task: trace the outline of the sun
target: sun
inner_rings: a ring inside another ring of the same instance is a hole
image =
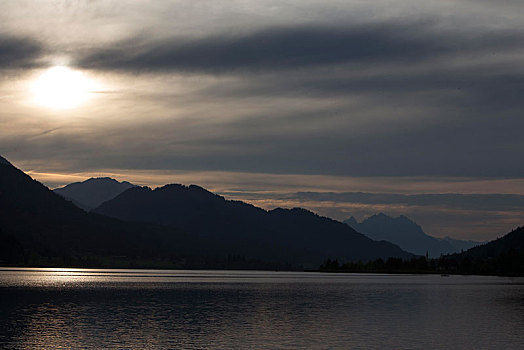
[[[33,98],[33,102],[38,105],[54,109],[68,109],[75,108],[80,106],[89,100],[94,89],[94,81],[85,76],[82,72],[63,66],[54,66],[46,70],[35,79],[31,84],[30,88]]]

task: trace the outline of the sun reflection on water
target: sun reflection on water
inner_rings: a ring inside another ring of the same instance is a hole
[[[16,348],[47,349],[55,348],[88,349],[118,348],[140,349],[149,348],[181,348],[190,349],[213,348],[326,348],[341,349],[366,347],[373,348],[515,348],[521,344],[524,306],[521,302],[524,291],[524,279],[470,276],[452,276],[444,279],[439,276],[326,274],[282,272],[240,271],[182,271],[45,268],[24,269],[0,268],[0,348]]]

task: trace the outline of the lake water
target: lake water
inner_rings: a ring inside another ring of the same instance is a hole
[[[0,349],[51,349],[55,348],[90,349],[118,348],[135,349],[168,349],[173,348],[196,349],[301,349],[305,348],[322,349],[524,349],[524,279],[474,276],[331,274],[291,272],[212,271],[111,270],[77,269],[0,269]]]

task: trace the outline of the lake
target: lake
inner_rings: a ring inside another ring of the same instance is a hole
[[[243,349],[248,348],[271,349],[416,349],[429,348],[452,349],[522,349],[524,345],[524,278],[473,276],[345,274],[293,272],[128,270],[92,269],[28,269],[0,268],[0,349],[48,349],[52,348],[83,349],[121,348],[132,349],[168,349],[173,348],[196,349]]]

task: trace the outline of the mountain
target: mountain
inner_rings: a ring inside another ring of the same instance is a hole
[[[54,192],[71,201],[76,205],[87,211],[91,210],[106,201],[112,199],[129,188],[136,186],[126,181],[120,182],[108,177],[104,177],[102,178],[91,178],[82,182],[78,182],[69,184],[64,187],[55,189]]]
[[[253,255],[262,257],[270,252],[276,257],[295,263],[300,262],[307,266],[316,268],[326,257],[335,257],[348,260],[366,260],[378,258],[397,257],[408,258],[412,256],[389,242],[376,242],[361,234],[344,224],[299,208],[291,209],[279,208],[269,211],[238,201],[227,200],[223,197],[212,193],[196,185],[187,186],[172,184],[153,190],[147,187],[135,187],[127,190],[111,200],[94,209],[92,212],[125,220],[147,222],[179,228],[187,232],[221,244],[232,245],[247,250]]]
[[[114,266],[121,264],[127,266],[131,263],[137,263],[148,266],[160,263],[175,267],[175,262],[202,253],[194,247],[207,247],[198,240],[177,229],[164,227],[157,225],[125,222],[95,214],[87,213],[47,188],[10,164],[6,159],[0,157],[0,261],[4,264],[13,264],[35,266]]]
[[[125,208],[123,216],[132,222],[84,211],[13,166],[5,158],[0,158],[0,263],[6,265],[43,266],[83,266],[201,268],[255,268],[259,269],[294,268],[301,265],[316,267],[329,256],[351,259],[363,259],[394,256],[411,257],[398,247],[388,242],[375,242],[342,224],[301,209],[277,209],[270,212],[241,202],[228,201],[197,186],[168,186],[154,191],[140,187],[132,187],[113,199],[101,205],[100,213],[120,202]],[[144,217],[157,218],[147,223]]]
[[[342,264],[337,260],[327,259],[318,270],[332,272],[369,273],[429,273],[433,274],[437,273],[446,276],[450,274],[466,274],[512,276],[524,276],[524,226],[516,229],[504,236],[493,241],[471,248],[464,252],[440,256],[438,259],[427,259],[421,256],[406,260],[391,258],[386,261],[379,259],[365,263],[357,263],[347,262]]]
[[[516,229],[500,238],[481,245],[477,246],[459,254],[454,254],[457,256],[468,257],[472,259],[492,259],[504,254],[507,254],[512,251],[519,253],[524,253],[524,226]]]
[[[502,237],[482,245],[474,247],[464,252],[444,257],[444,263],[462,273],[485,274],[524,275],[524,226],[516,229]]]
[[[447,236],[441,239],[444,240],[448,242],[454,247],[456,252],[464,251],[474,247],[480,245],[487,243],[488,242],[483,242],[468,240],[460,240],[456,239]]]
[[[343,222],[347,224],[356,230],[375,240],[385,240],[394,243],[406,251],[419,255],[426,255],[426,251],[431,258],[438,257],[443,254],[449,254],[458,251],[450,242],[426,235],[420,226],[405,216],[401,215],[395,219],[382,213],[369,217],[360,223],[353,217]]]

